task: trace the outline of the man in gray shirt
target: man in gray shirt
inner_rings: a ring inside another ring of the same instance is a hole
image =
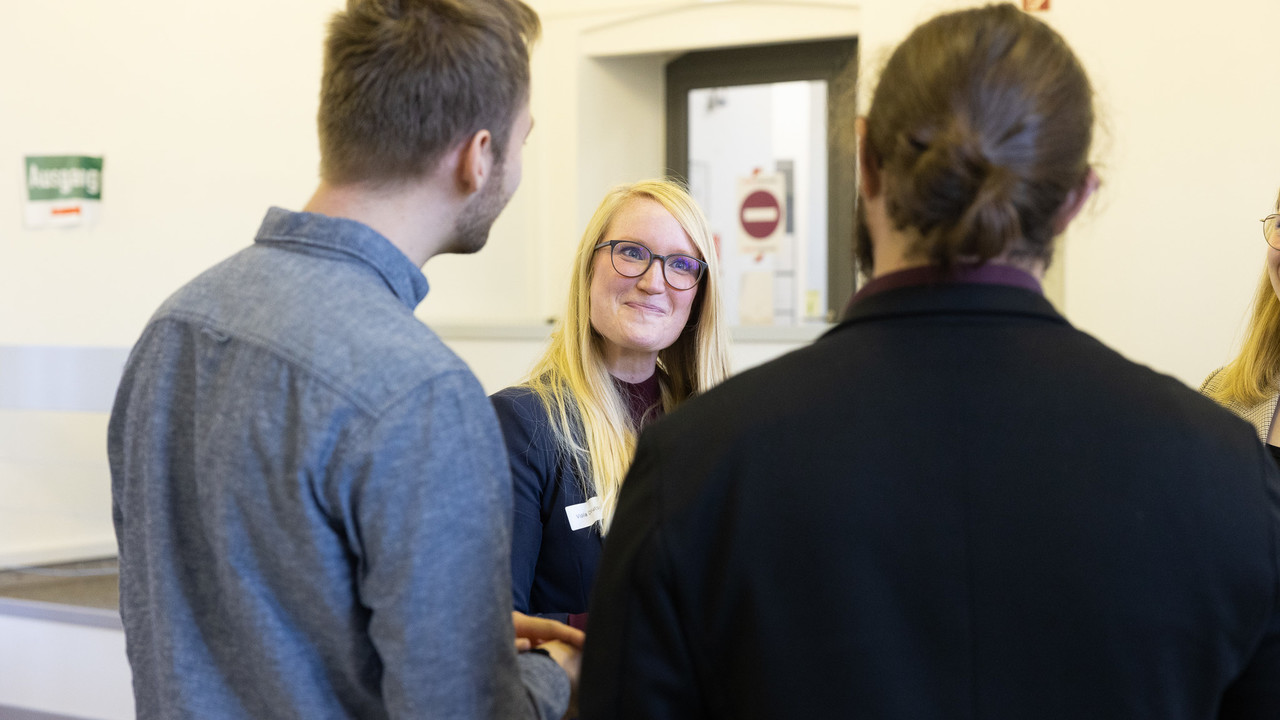
[[[515,616],[512,630],[510,579],[511,487],[500,430],[482,388],[468,369],[412,312],[428,291],[420,266],[438,253],[477,251],[520,180],[521,145],[530,129],[528,45],[540,31],[536,14],[519,0],[352,0],[329,26],[319,117],[323,181],[303,213],[270,209],[253,245],[202,274],[170,298],[150,320],[126,367],[108,430],[114,517],[121,560],[121,604],[139,718],[551,718],[564,714],[575,682],[581,634],[562,625]]]

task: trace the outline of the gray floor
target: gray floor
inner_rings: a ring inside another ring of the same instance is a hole
[[[106,558],[30,568],[0,570],[0,597],[53,603],[118,611],[118,564],[115,558]]]

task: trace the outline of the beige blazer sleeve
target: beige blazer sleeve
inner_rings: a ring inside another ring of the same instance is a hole
[[[1248,406],[1235,402],[1219,403],[1252,424],[1255,428],[1261,441],[1265,444],[1270,433],[1271,424],[1276,412],[1278,400],[1280,400],[1280,392],[1273,392],[1267,399],[1256,405]],[[1200,392],[1210,397],[1221,388],[1221,375],[1223,368],[1218,368],[1211,373],[1200,386]]]

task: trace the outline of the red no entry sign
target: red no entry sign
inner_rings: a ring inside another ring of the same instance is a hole
[[[752,192],[743,200],[740,212],[740,222],[745,232],[753,238],[763,240],[771,237],[777,229],[782,218],[782,212],[780,203],[776,195],[766,190],[757,190]]]

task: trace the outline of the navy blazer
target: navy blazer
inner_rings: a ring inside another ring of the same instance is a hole
[[[574,531],[569,521],[569,508],[586,502],[572,460],[555,443],[548,412],[536,394],[527,386],[505,388],[491,396],[506,442],[513,478],[514,519],[512,553],[513,596],[515,610],[567,621],[567,615],[587,612],[589,596],[602,550],[602,539],[598,522]]]
[[[730,379],[644,431],[611,528],[595,592],[581,678],[581,718],[770,718],[1179,719],[1280,717],[1280,475],[1249,426],[1175,380],[1134,364],[1070,325],[1037,293],[1005,286],[944,285],[897,288],[858,300],[847,320],[812,345]]]

